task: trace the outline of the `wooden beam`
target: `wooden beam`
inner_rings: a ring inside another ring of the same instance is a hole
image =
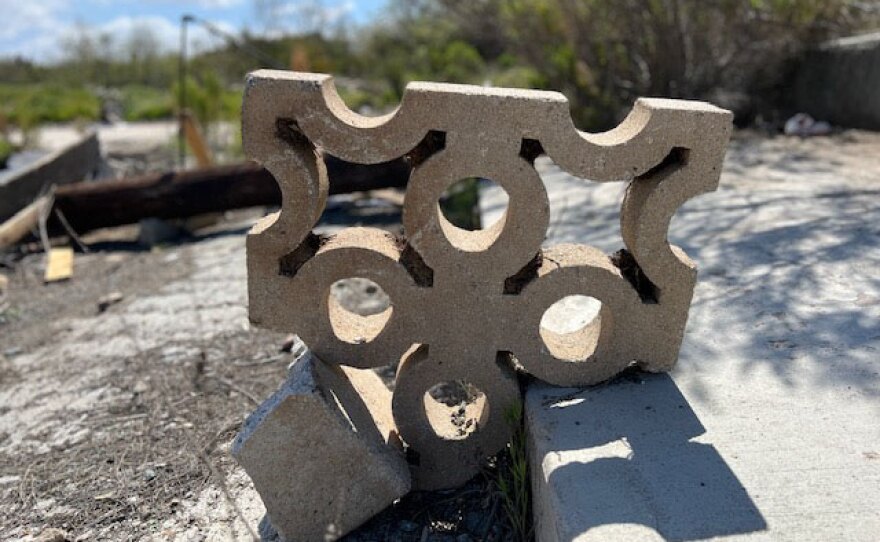
[[[11,246],[35,230],[39,224],[42,209],[49,203],[51,196],[46,195],[39,198],[22,209],[20,211],[0,225],[0,249]]]
[[[58,187],[55,193],[55,208],[62,212],[72,229],[80,233],[96,229],[134,223],[146,218],[185,218],[208,213],[258,206],[281,205],[280,191],[273,177],[254,162],[184,171],[149,175],[113,181],[77,183]],[[409,178],[410,166],[404,159],[373,165],[353,164],[328,156],[325,160],[330,180],[330,193],[335,194],[405,186]],[[58,224],[49,224],[53,232],[61,232]]]
[[[203,133],[197,121],[190,112],[185,111],[181,113],[180,121],[188,145],[196,158],[199,167],[209,167],[213,165],[213,160],[210,149],[204,138]]]

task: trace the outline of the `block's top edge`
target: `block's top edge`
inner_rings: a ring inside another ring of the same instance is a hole
[[[249,73],[247,76],[247,82],[258,80],[275,80],[288,81],[311,82],[321,83],[334,78],[330,75],[317,73],[267,69],[260,69]]]
[[[627,180],[644,173],[661,161],[673,147],[710,148],[709,153],[720,153],[729,136],[732,113],[705,102],[659,98],[642,98],[636,101],[628,116],[616,127],[604,132],[582,132],[574,125],[567,98],[560,92],[427,82],[408,83],[397,109],[383,116],[365,116],[351,110],[340,97],[331,75],[259,69],[248,76],[243,108],[243,141],[246,154],[261,163],[267,163],[284,155],[275,140],[273,129],[278,118],[294,119],[299,131],[314,145],[339,158],[356,163],[375,164],[402,156],[418,145],[429,131],[453,133],[459,142],[471,136],[508,144],[518,153],[520,139],[538,139],[547,154],[573,175],[602,181]]]
[[[464,96],[500,98],[529,101],[548,102],[567,105],[569,101],[562,93],[555,91],[474,85],[439,82],[414,81],[407,84],[404,93],[450,94]],[[260,81],[273,81],[304,84],[317,90],[324,86],[335,86],[333,76],[328,74],[265,69],[248,73],[247,82],[249,86]],[[721,114],[730,114],[730,112],[707,102],[691,100],[656,97],[646,97],[637,99],[636,104],[652,109],[670,109],[682,111]]]
[[[732,112],[704,101],[653,97],[638,98],[637,103],[645,106],[651,109],[670,109],[689,112],[702,113],[719,114],[732,117]]]
[[[424,92],[450,94],[455,94],[465,96],[495,97],[502,98],[560,102],[567,104],[567,98],[560,92],[529,89],[509,88],[435,82],[410,82],[406,87],[407,92]]]

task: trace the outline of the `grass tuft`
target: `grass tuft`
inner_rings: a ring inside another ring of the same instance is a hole
[[[497,485],[502,501],[516,540],[520,542],[529,542],[534,540],[531,509],[531,493],[526,446],[526,437],[522,403],[518,402],[505,413],[506,420],[513,429],[511,441],[508,448],[509,460],[506,465],[501,465],[498,471]]]

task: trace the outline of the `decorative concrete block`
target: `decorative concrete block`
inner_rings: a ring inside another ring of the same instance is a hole
[[[410,475],[401,451],[388,444],[377,427],[371,412],[346,374],[338,367],[326,365],[307,352],[293,365],[288,379],[282,388],[265,402],[248,418],[233,444],[233,454],[252,479],[265,504],[269,521],[283,539],[291,541],[331,541],[340,538],[407,493],[410,488]],[[359,391],[372,398],[375,415],[390,420],[390,393],[380,379],[360,378],[357,374]],[[389,412],[383,415],[380,407],[383,403]]]
[[[675,365],[697,276],[694,264],[680,248],[668,245],[666,235],[673,213],[688,199],[717,188],[721,162],[731,129],[731,113],[705,103],[642,98],[618,128],[599,134],[580,133],[572,124],[567,100],[560,93],[428,83],[410,83],[396,112],[380,118],[363,117],[348,110],[336,92],[330,76],[259,70],[248,77],[243,108],[243,141],[246,154],[267,168],[277,180],[283,194],[281,211],[259,222],[248,237],[250,317],[255,325],[299,334],[317,356],[329,363],[363,368],[384,366],[400,359],[392,411],[401,437],[410,448],[415,488],[452,487],[476,472],[482,459],[500,450],[511,433],[503,414],[519,396],[513,373],[515,367],[553,385],[582,386],[604,381],[634,363],[649,371],[665,371]],[[404,237],[369,228],[352,228],[322,239],[311,232],[324,210],[328,189],[323,153],[353,162],[376,164],[406,155],[414,165],[404,204]],[[629,183],[620,218],[625,249],[610,257],[589,246],[542,247],[550,218],[546,189],[533,167],[536,156],[548,154],[563,170],[592,181]],[[497,223],[477,232],[458,229],[443,216],[437,201],[454,182],[474,177],[494,179],[510,196],[507,211]],[[462,380],[484,392],[486,405],[466,439],[440,434],[430,418],[435,405],[424,397],[431,384]],[[541,316],[554,303],[570,295],[592,296],[603,303],[598,318],[576,335],[542,333]],[[372,280],[384,289],[393,305],[385,312],[364,318],[345,312],[329,294],[334,281],[356,277]]]

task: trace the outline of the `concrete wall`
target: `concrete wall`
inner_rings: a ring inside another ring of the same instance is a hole
[[[34,162],[0,183],[0,221],[6,220],[35,199],[43,189],[51,185],[58,185],[81,181],[96,171],[101,161],[100,145],[96,133],[91,130],[79,140],[47,155]]]
[[[848,127],[880,130],[880,32],[870,34],[839,39],[827,43],[807,55],[800,67],[794,80],[792,102],[797,111],[807,112],[818,120],[827,120],[833,124]]]

